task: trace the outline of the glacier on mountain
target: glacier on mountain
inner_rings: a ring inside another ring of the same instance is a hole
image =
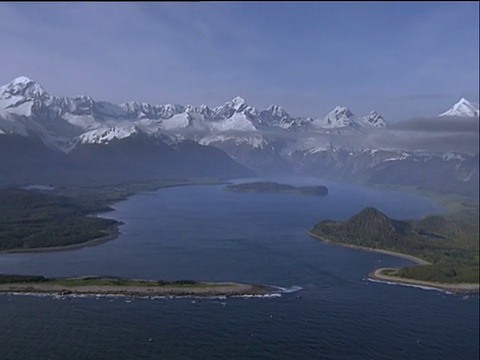
[[[110,128],[100,128],[93,130],[87,132],[79,136],[80,142],[84,144],[87,143],[107,144],[111,141],[115,139],[120,140],[129,137],[134,134],[138,134],[138,129],[134,126],[115,126]]]
[[[244,144],[252,147],[253,148],[259,148],[261,149],[268,145],[268,142],[263,136],[256,134],[241,136],[237,134],[219,134],[207,136],[199,140],[199,143],[203,145],[214,145],[217,143],[223,143],[229,141],[234,143],[238,145]]]

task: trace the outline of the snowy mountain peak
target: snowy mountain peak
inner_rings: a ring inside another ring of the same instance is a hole
[[[22,97],[29,100],[35,98],[40,98],[48,95],[45,89],[40,85],[34,81],[24,76],[20,76],[12,81],[6,85],[0,88],[0,98],[4,99],[8,99],[14,97]]]
[[[283,108],[277,105],[273,105],[273,104],[269,106],[266,111],[270,113],[273,116],[281,118],[288,117],[290,116]]]
[[[185,112],[189,113],[190,114],[198,114],[202,115],[206,118],[209,118],[212,114],[212,110],[206,105],[203,104],[199,106],[190,105],[186,105],[185,108]]]
[[[32,82],[33,82],[33,80],[25,76],[20,76],[11,81],[11,84],[26,84]]]
[[[386,124],[384,119],[379,113],[374,110],[373,110],[364,118],[365,122],[374,127],[379,127],[383,128],[386,127]]]
[[[479,106],[476,104],[470,102],[463,97],[451,108],[445,112],[438,115],[439,116],[444,116],[465,117],[479,117]]]
[[[72,98],[75,102],[76,101],[87,103],[93,104],[95,102],[93,98],[90,96],[84,95],[80,95]]]
[[[326,116],[322,119],[315,119],[312,123],[316,128],[333,129],[342,128],[346,129],[373,128],[386,128],[386,123],[383,117],[378,112],[373,110],[366,116],[356,116],[346,106],[337,106]]]
[[[330,114],[340,115],[344,115],[348,117],[354,116],[353,115],[353,113],[347,107],[343,106],[336,106],[332,112]]]
[[[239,112],[245,109],[247,106],[246,100],[239,96],[237,96],[225,104],[233,108],[238,112]]]
[[[330,128],[345,127],[349,127],[355,124],[353,120],[352,121],[353,114],[347,107],[343,106],[337,106],[319,123],[323,127]]]

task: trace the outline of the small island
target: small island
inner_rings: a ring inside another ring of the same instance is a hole
[[[0,275],[0,293],[32,293],[62,295],[83,295],[144,297],[163,296],[191,296],[198,297],[227,296],[266,295],[271,291],[267,286],[228,282],[201,282],[190,280],[164,281],[160,280],[129,279],[117,277],[97,276],[86,276],[66,278],[46,278],[42,276],[30,275]]]
[[[286,184],[282,184],[274,182],[253,182],[249,183],[233,184],[228,185],[224,188],[226,191],[230,191],[248,193],[279,193],[298,194],[318,196],[324,196],[328,194],[328,190],[327,187],[321,185],[315,186],[303,186],[297,187],[290,185]]]
[[[312,237],[344,246],[385,253],[406,258],[416,263],[416,265],[400,268],[380,268],[369,274],[369,278],[377,280],[420,286],[427,286],[460,293],[474,293],[479,292],[478,226],[459,222],[441,215],[432,215],[420,220],[409,220],[403,221],[392,219],[375,208],[369,207],[345,221],[324,220],[316,224],[308,233]]]

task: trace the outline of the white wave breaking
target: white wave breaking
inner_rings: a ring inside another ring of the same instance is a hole
[[[304,289],[302,288],[304,287],[294,285],[288,288],[277,286],[271,286],[276,289],[277,289],[279,293],[284,294],[292,293],[297,292]]]

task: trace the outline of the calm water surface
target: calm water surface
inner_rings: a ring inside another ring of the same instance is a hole
[[[0,295],[0,359],[386,359],[479,359],[479,296],[457,296],[431,290],[369,282],[364,276],[378,266],[399,266],[411,264],[408,260],[326,244],[305,235],[306,230],[321,219],[345,219],[367,206],[374,206],[396,219],[418,218],[425,214],[446,211],[430,200],[396,191],[371,189],[359,186],[321,182],[329,187],[329,195],[324,197],[284,194],[243,194],[227,192],[220,185],[176,187],[138,195],[114,205],[115,211],[104,215],[123,221],[120,238],[99,246],[64,252],[29,254],[0,254],[0,273],[41,274],[47,276],[67,276],[97,274],[160,279],[227,280],[275,285],[288,290],[279,297],[261,298],[189,299],[64,298]],[[292,178],[285,182],[307,186],[318,181]]]

